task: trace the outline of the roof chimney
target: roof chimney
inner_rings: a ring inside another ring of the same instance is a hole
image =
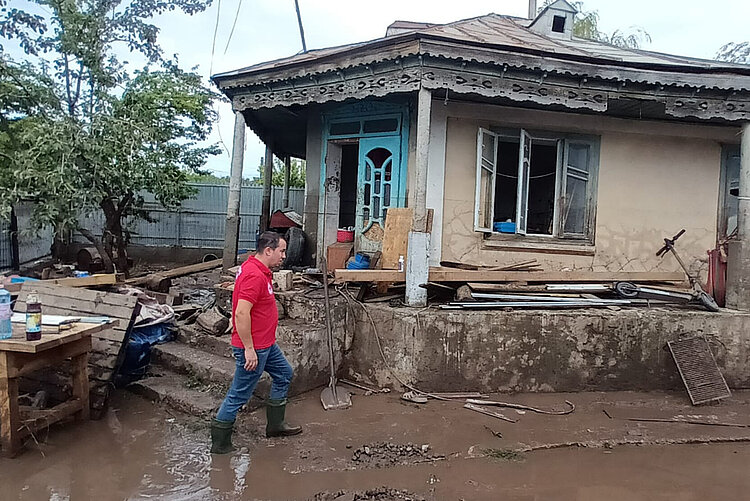
[[[528,18],[532,20],[536,18],[537,14],[537,1],[535,0],[529,0],[528,13]]]

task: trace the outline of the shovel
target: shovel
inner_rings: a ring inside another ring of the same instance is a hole
[[[332,331],[330,307],[330,303],[328,289],[328,280],[327,259],[324,251],[322,259],[323,285],[325,308],[325,318],[328,341],[328,345],[330,369],[330,376],[329,385],[321,393],[321,401],[325,410],[344,409],[350,407],[352,404],[350,393],[343,387],[337,385],[337,380],[335,374],[334,352],[333,347],[334,340]],[[325,235],[325,223],[327,212],[327,182],[324,191],[324,204],[323,235]]]

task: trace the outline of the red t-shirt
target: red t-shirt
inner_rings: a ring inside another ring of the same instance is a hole
[[[251,332],[254,348],[258,350],[270,347],[276,342],[276,330],[278,323],[278,312],[272,284],[272,272],[254,256],[250,256],[240,267],[237,272],[232,299],[232,318],[233,330],[231,342],[232,346],[240,348],[245,348],[237,332],[234,322],[234,315],[239,299],[246,300],[252,304],[251,315]]]

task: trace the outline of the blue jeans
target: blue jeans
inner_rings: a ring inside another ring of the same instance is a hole
[[[286,398],[288,390],[293,374],[293,369],[276,343],[270,347],[256,351],[258,359],[258,364],[254,371],[248,371],[244,368],[245,360],[244,349],[233,347],[233,353],[236,360],[236,367],[232,384],[215,418],[220,421],[233,422],[239,409],[249,401],[263,372],[268,372],[272,379],[272,384],[269,398],[278,400]]]

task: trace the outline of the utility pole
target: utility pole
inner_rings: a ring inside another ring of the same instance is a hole
[[[223,268],[227,269],[235,266],[238,248],[240,221],[240,201],[245,142],[245,131],[246,125],[244,117],[240,111],[236,111],[230,179],[228,198],[227,213],[223,254]]]

